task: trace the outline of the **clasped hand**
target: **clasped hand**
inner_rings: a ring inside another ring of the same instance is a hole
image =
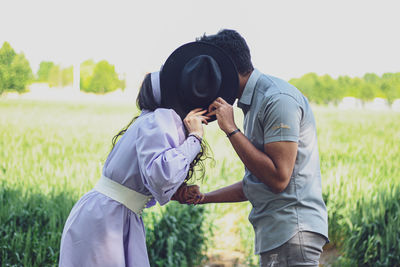
[[[195,204],[193,205],[200,204],[204,199],[204,194],[201,193],[198,185],[188,185],[184,182],[178,189],[174,195],[173,194],[172,200],[176,200],[177,201],[181,204]]]

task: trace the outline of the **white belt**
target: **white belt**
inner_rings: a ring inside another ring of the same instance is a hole
[[[94,188],[97,191],[101,193],[122,204],[135,213],[141,215],[143,210],[149,201],[151,200],[152,196],[147,196],[143,194],[137,192],[112,180],[108,178],[103,175],[98,182]]]

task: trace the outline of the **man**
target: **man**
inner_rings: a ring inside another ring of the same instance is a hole
[[[200,203],[214,203],[250,201],[253,207],[249,217],[255,232],[255,252],[260,255],[260,266],[318,266],[322,248],[328,240],[327,211],[322,197],[320,168],[315,120],[307,99],[295,87],[280,79],[264,74],[253,68],[249,49],[244,39],[234,30],[223,30],[214,35],[199,37],[197,41],[213,44],[221,48],[231,57],[237,68],[239,74],[238,105],[244,112],[244,134],[235,124],[232,106],[222,98],[217,98],[210,106],[208,116],[216,115],[220,129],[225,132],[236,152],[245,166],[245,174],[242,181],[212,192],[206,193]]]

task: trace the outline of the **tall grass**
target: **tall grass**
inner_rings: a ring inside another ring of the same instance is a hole
[[[317,112],[321,161],[321,168],[324,180],[323,196],[327,203],[329,223],[329,234],[334,243],[339,246],[343,254],[338,264],[342,266],[400,266],[400,230],[399,226],[400,204],[400,146],[400,113],[365,111],[344,111],[322,110]]]
[[[0,261],[3,266],[49,266],[57,263],[60,237],[63,225],[74,202],[94,185],[100,175],[101,167],[111,147],[111,137],[136,114],[135,105],[54,103],[0,100]],[[337,264],[353,266],[359,265],[382,266],[399,265],[398,243],[400,239],[399,217],[400,153],[400,113],[361,111],[344,111],[328,108],[314,107],[317,122],[324,198],[328,206],[330,239],[340,250],[342,255]],[[250,265],[257,264],[257,258],[253,256],[254,233],[247,219],[252,206],[247,202],[237,204],[205,205],[206,225],[213,225],[213,233],[208,242],[208,254],[217,254],[226,251],[240,251],[243,256],[242,261]],[[245,170],[223,133],[214,122],[206,129],[206,138],[214,152],[215,164],[207,165],[207,175],[204,183],[199,185],[204,192],[241,180]],[[145,212],[149,215],[165,212],[165,208],[155,207]],[[236,111],[237,121],[241,125],[241,112]]]

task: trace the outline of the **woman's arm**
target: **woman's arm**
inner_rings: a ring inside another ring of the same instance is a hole
[[[179,145],[179,139],[178,128],[183,126],[182,121],[178,126],[173,122],[177,122],[175,116],[180,119],[176,113],[169,110],[156,110],[154,113],[154,118],[149,119],[145,125],[138,129],[138,137],[136,141],[136,147],[139,166],[143,181],[143,183],[159,203],[163,205],[167,203],[175,193],[187,176],[191,163],[200,151],[200,141],[203,135],[203,129],[202,122],[206,121],[207,117],[201,115],[206,112],[197,109],[190,112],[184,120],[187,130],[190,134],[194,134],[197,136],[189,136],[183,143]]]

